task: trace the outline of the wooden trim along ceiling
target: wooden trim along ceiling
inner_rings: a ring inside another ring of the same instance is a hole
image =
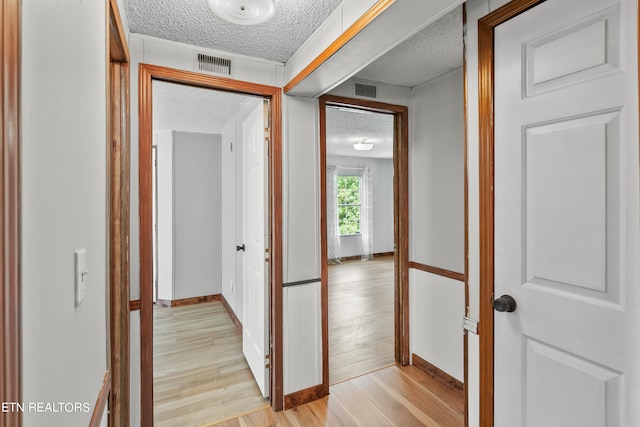
[[[494,420],[494,314],[492,305],[494,296],[494,168],[494,63],[493,59],[494,47],[494,28],[546,0],[513,0],[478,20],[478,57],[479,123],[480,213],[480,316],[479,323],[480,345],[480,409],[480,426],[485,427],[492,427]]]
[[[2,282],[2,289],[0,293],[0,329],[2,333],[0,340],[0,402],[22,402],[21,323],[20,230],[21,177],[20,166],[20,147],[21,143],[20,126],[20,89],[21,9],[19,0],[2,0],[0,6],[1,52],[2,56],[0,94],[2,101],[2,145],[0,155],[0,192],[1,196],[0,221],[0,240],[2,247],[2,259],[0,263],[0,275]],[[18,411],[1,414],[0,427],[22,426],[22,414]]]
[[[128,426],[130,421],[129,400],[130,325],[129,320],[130,307],[129,296],[130,277],[129,258],[130,199],[130,82],[129,53],[124,29],[116,0],[107,0],[107,86],[108,90],[107,121],[108,134],[107,139],[107,162],[109,177],[108,204],[109,219],[107,227],[109,236],[108,262],[109,266],[109,370],[109,426]]]
[[[269,154],[270,222],[271,235],[270,239],[270,282],[271,299],[270,303],[271,323],[271,406],[276,412],[283,409],[283,363],[282,308],[282,95],[281,88],[245,82],[146,64],[140,64],[139,71],[139,175],[140,197],[140,265],[141,379],[141,426],[153,426],[153,361],[152,242],[152,80],[159,80],[198,87],[259,96],[270,100],[271,112],[271,142]]]
[[[299,73],[284,86],[284,92],[287,93],[307,77],[352,39],[361,31],[372,22],[397,0],[378,0],[374,5],[357,20]]]
[[[459,273],[445,269],[428,265],[415,262],[411,261],[409,264],[409,268],[417,269],[418,270],[429,273],[452,279],[458,281],[462,282],[466,282],[466,275],[463,273]]]
[[[320,128],[320,186],[321,202],[320,206],[321,224],[321,298],[323,355],[322,360],[323,371],[322,376],[325,395],[329,393],[328,310],[328,258],[326,205],[326,105],[338,105],[395,115],[394,131],[394,185],[394,239],[396,246],[394,265],[395,360],[404,365],[409,364],[409,291],[408,280],[409,272],[408,249],[409,232],[408,165],[408,107],[361,99],[355,99],[331,95],[324,95],[319,98]]]

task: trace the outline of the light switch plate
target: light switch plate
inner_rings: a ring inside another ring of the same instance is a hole
[[[86,290],[87,273],[88,273],[86,266],[86,249],[82,249],[74,252],[75,278],[75,305],[79,306],[85,298]]]

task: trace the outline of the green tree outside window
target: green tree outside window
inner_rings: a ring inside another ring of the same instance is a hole
[[[360,234],[361,203],[360,194],[360,190],[361,176],[337,176],[337,190],[338,220],[340,235],[349,235]]]

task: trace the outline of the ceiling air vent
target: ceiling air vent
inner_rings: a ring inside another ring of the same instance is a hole
[[[375,98],[377,97],[377,87],[372,85],[367,85],[359,83],[355,83],[355,95],[358,96],[362,96],[366,97]]]
[[[230,76],[231,74],[231,60],[199,53],[197,55],[197,70],[212,73]]]

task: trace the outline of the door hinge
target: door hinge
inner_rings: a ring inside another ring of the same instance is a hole
[[[265,354],[265,359],[267,362],[265,365],[265,369],[269,369],[270,367],[270,355],[268,354],[266,356]]]
[[[463,317],[463,323],[462,325],[464,330],[467,331],[471,332],[475,334],[478,334],[478,321],[474,319],[467,317]]]

